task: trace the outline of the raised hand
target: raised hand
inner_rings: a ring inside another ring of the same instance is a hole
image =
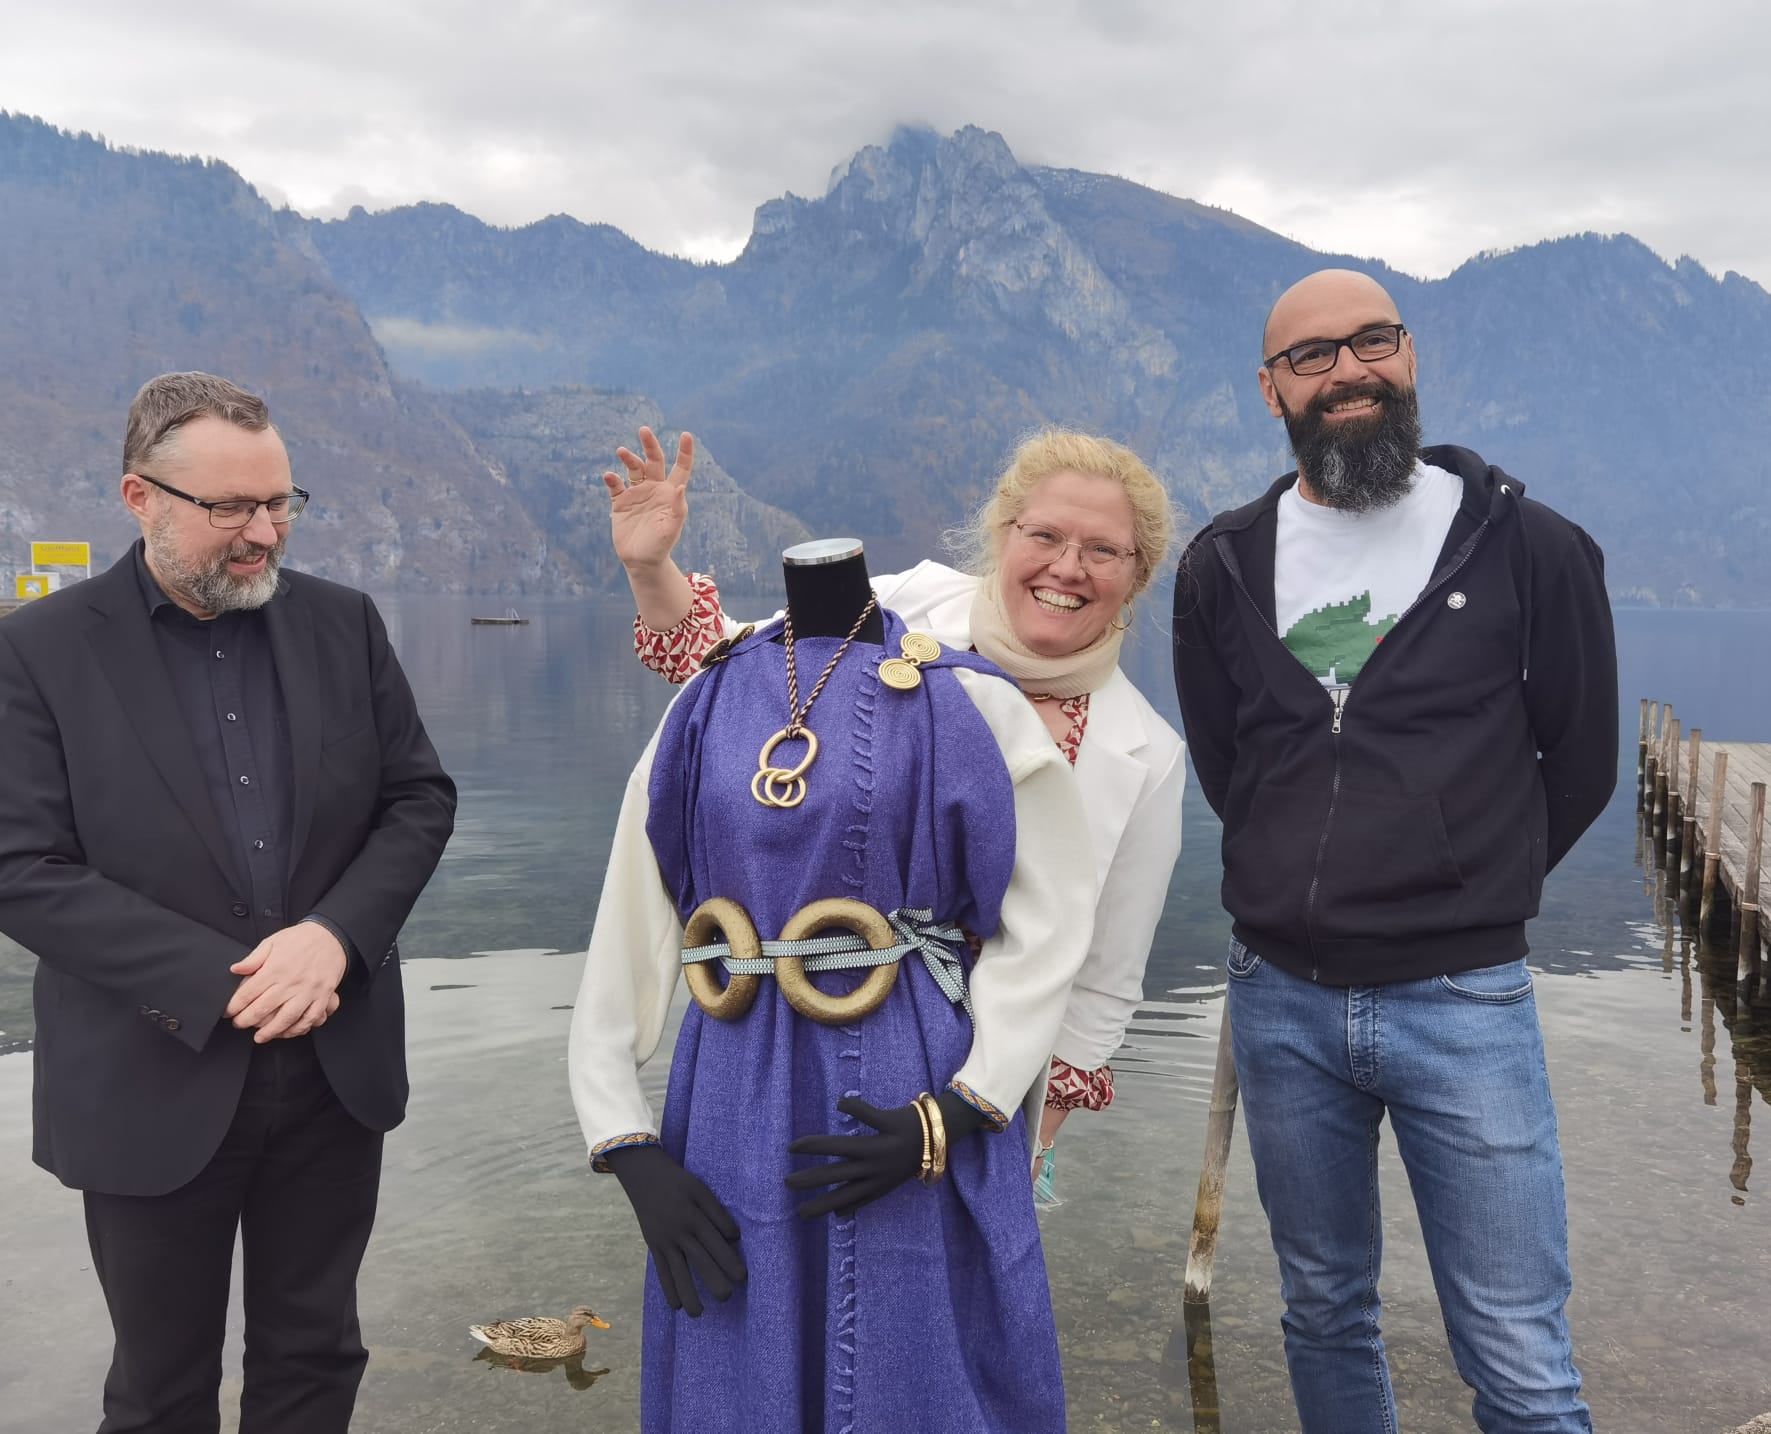
[[[639,428],[640,455],[623,446],[617,449],[617,459],[625,470],[625,477],[607,470],[602,477],[611,498],[611,533],[616,556],[629,571],[653,569],[667,561],[683,530],[687,514],[686,488],[694,465],[694,439],[687,431],[680,436],[674,465],[666,473],[664,449],[648,426]]]

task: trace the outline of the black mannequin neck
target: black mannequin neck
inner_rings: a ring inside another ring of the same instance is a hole
[[[784,563],[783,568],[787,605],[796,638],[818,636],[846,637],[872,594],[864,556],[859,551],[849,557],[813,564]],[[857,641],[884,644],[883,620],[876,605],[858,633]]]

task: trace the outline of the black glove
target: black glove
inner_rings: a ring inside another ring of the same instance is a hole
[[[660,1287],[671,1310],[682,1309],[691,1317],[699,1317],[704,1309],[691,1272],[714,1298],[723,1302],[747,1276],[747,1267],[736,1245],[741,1235],[737,1223],[709,1188],[657,1145],[637,1145],[613,1151],[604,1158],[629,1199],[652,1257]]]
[[[882,1111],[854,1096],[839,1100],[837,1110],[871,1126],[879,1134],[854,1136],[821,1135],[800,1137],[788,1145],[789,1154],[839,1157],[835,1161],[791,1172],[784,1182],[798,1192],[831,1186],[825,1193],[802,1203],[797,1212],[803,1220],[830,1214],[845,1214],[887,1194],[920,1173],[922,1162],[922,1122],[913,1104]],[[955,1144],[985,1124],[982,1113],[949,1089],[936,1097],[944,1119],[950,1165]]]

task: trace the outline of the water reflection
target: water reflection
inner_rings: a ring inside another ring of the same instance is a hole
[[[495,1368],[527,1374],[544,1375],[561,1370],[569,1387],[576,1391],[588,1390],[600,1379],[610,1374],[611,1370],[605,1366],[586,1371],[584,1364],[586,1356],[581,1353],[564,1359],[546,1359],[506,1355],[483,1346],[474,1357],[474,1362],[483,1362]]]
[[[1698,1041],[1698,1085],[1703,1105],[1714,1108],[1719,1105],[1717,1019],[1727,1040],[1734,1108],[1729,1147],[1734,1158],[1727,1175],[1733,1205],[1744,1206],[1753,1164],[1749,1146],[1754,1091],[1771,1104],[1771,967],[1739,949],[1737,933],[1725,919],[1703,923],[1698,906],[1698,880],[1702,860],[1689,841],[1657,819],[1647,802],[1637,824],[1635,859],[1642,872],[1642,890],[1650,901],[1660,936],[1662,971],[1679,973],[1681,1030],[1691,1032],[1695,997]]]
[[[468,628],[469,603],[388,599],[383,608],[432,733],[462,792],[459,835],[401,939],[410,1007],[411,1117],[389,1140],[381,1215],[362,1283],[363,1329],[373,1348],[355,1430],[485,1433],[575,1427],[636,1431],[644,1242],[617,1186],[589,1174],[564,1084],[565,1035],[622,784],[670,693],[629,658],[631,611],[619,603],[537,602],[526,629]],[[1762,1293],[1771,1286],[1771,1207],[1753,1181],[1752,1108],[1771,1097],[1771,1010],[1720,955],[1700,951],[1635,813],[1631,764],[1617,799],[1552,879],[1530,942],[1569,1178],[1576,1346],[1599,1425],[1611,1434],[1728,1427],[1762,1411],[1771,1346]],[[1186,851],[1169,896],[1109,1111],[1069,1122],[1057,1147],[1063,1203],[1041,1216],[1073,1428],[1269,1434],[1295,1426],[1281,1345],[1277,1275],[1242,1136],[1233,1147],[1209,1311],[1186,1310],[1181,1293],[1224,991],[1217,822],[1190,782],[1185,805]],[[99,1379],[60,1366],[49,1331],[72,1323],[102,1332],[105,1316],[84,1243],[78,1198],[29,1165],[29,1053],[0,1056],[0,1209],[6,1209],[0,1353],[0,1434],[93,1426]],[[1771,641],[1771,615],[1619,614],[1624,690],[1661,692],[1728,735],[1765,735],[1771,676],[1723,657]],[[1388,1141],[1380,1157],[1385,1209],[1385,1330],[1408,1432],[1470,1429],[1469,1397],[1450,1360],[1405,1178]],[[566,1308],[585,1297],[618,1325],[594,1344],[589,1368],[518,1369],[462,1350],[466,1313],[486,1307]],[[1171,721],[1176,708],[1161,625],[1141,619],[1126,667]],[[28,1043],[30,958],[0,943],[0,1042]],[[659,1061],[643,1077],[658,1103],[666,1071]],[[237,1323],[227,1367],[239,1367]]]
[[[1184,1394],[1195,1434],[1220,1434],[1219,1402],[1209,1303],[1183,1303],[1183,1323],[1170,1331],[1163,1355],[1162,1382],[1177,1394]]]

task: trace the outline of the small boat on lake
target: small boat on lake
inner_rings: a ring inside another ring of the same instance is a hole
[[[512,608],[507,610],[506,615],[498,617],[470,617],[470,625],[497,626],[513,626],[528,625],[530,619],[518,615],[516,609]]]

